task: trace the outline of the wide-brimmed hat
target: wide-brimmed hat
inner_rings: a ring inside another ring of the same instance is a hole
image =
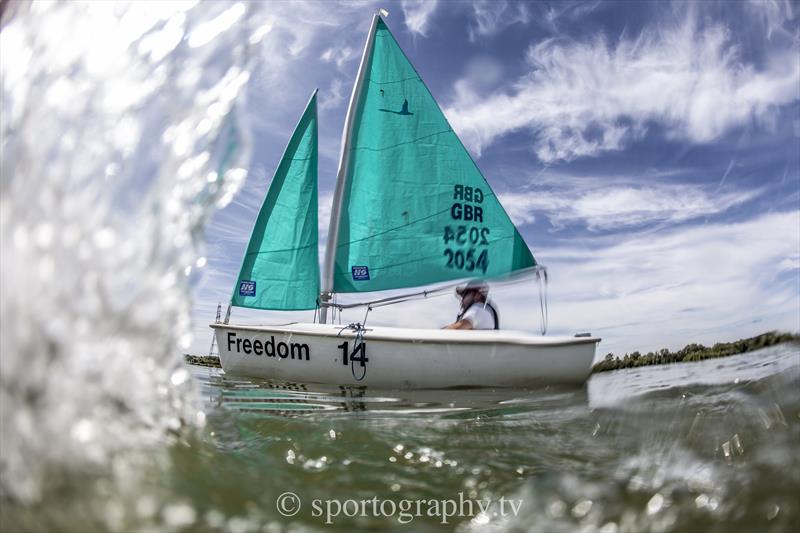
[[[455,291],[458,295],[463,296],[466,292],[473,291],[480,292],[484,294],[488,294],[489,290],[489,285],[482,280],[470,280],[466,285],[460,286],[455,289]]]

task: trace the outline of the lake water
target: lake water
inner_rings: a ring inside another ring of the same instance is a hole
[[[52,479],[40,504],[3,503],[2,530],[178,530],[247,531],[379,529],[485,531],[790,531],[800,520],[800,348],[787,344],[733,357],[693,363],[649,367],[598,374],[582,389],[400,391],[379,391],[237,379],[213,369],[190,367],[207,417],[203,428],[178,430],[165,444],[117,455],[107,469],[67,473]]]

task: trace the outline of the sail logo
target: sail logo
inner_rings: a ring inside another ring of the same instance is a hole
[[[367,266],[353,266],[351,270],[352,272],[352,277],[354,281],[366,281],[370,280],[369,270]]]
[[[248,280],[241,280],[239,287],[239,296],[256,296],[256,282]]]

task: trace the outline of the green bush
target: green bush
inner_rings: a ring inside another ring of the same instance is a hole
[[[727,343],[717,343],[709,348],[700,344],[692,343],[673,353],[665,348],[655,352],[649,352],[643,356],[639,351],[626,353],[622,359],[609,352],[603,360],[593,367],[592,372],[599,372],[650,365],[697,361],[711,358],[722,357],[744,353],[786,342],[800,343],[800,336],[793,334],[772,331],[750,338]]]

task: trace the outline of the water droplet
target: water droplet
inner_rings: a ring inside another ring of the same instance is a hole
[[[196,517],[196,513],[194,509],[191,505],[184,503],[178,504],[170,504],[163,509],[162,514],[164,520],[168,526],[176,529],[186,527],[194,523]]]
[[[732,464],[731,446],[730,441],[727,441],[722,444],[722,449],[725,459],[728,464]]]
[[[48,248],[51,244],[53,240],[54,233],[52,225],[46,223],[42,223],[37,226],[34,235],[34,240],[37,245],[42,248]]]
[[[180,337],[179,344],[179,345],[182,349],[186,349],[190,348],[192,341],[192,334],[190,333],[186,333]]]
[[[286,457],[286,461],[288,464],[293,465],[295,460],[296,456],[294,451],[290,449],[290,450],[287,451]]]
[[[647,514],[652,515],[657,513],[661,510],[664,503],[664,497],[660,493],[656,493],[647,503]]]
[[[40,261],[38,265],[38,274],[41,279],[46,280],[50,279],[53,275],[55,271],[55,262],[53,258],[50,254],[45,254],[40,257]]]
[[[567,505],[561,500],[556,500],[549,504],[547,508],[547,511],[550,516],[555,518],[562,517],[565,513]]]
[[[233,533],[245,533],[252,530],[257,529],[251,521],[245,518],[239,517],[234,517],[227,521],[227,530]]]
[[[784,426],[788,426],[788,425],[780,407],[776,404],[773,404],[772,409],[774,416],[776,422]]]
[[[313,470],[318,471],[322,470],[326,467],[327,461],[327,456],[323,456],[316,460],[312,459],[306,460],[302,467],[307,470]]]
[[[485,513],[481,512],[473,518],[472,523],[476,525],[481,526],[488,524],[490,521],[490,516]]]
[[[330,439],[335,440],[336,438],[336,434],[335,430],[331,429],[332,430],[329,430],[328,434],[330,438]]]
[[[736,452],[741,455],[744,453],[744,449],[742,445],[739,437],[738,434],[734,434],[733,438],[732,436],[732,441],[733,447]]]
[[[114,176],[118,173],[120,169],[120,165],[117,163],[113,162],[108,164],[107,164],[105,168],[105,174],[106,178],[109,178]]]
[[[619,528],[615,522],[609,522],[605,524],[600,528],[599,533],[617,533]]]
[[[219,511],[215,510],[209,510],[205,515],[205,520],[209,527],[222,530],[225,523],[225,515]]]
[[[577,518],[582,518],[588,514],[592,507],[593,503],[591,500],[582,500],[575,505],[572,510],[572,515]]]
[[[776,504],[773,504],[766,514],[766,516],[768,520],[772,520],[777,517],[780,511],[780,506]]]
[[[15,247],[20,249],[25,248],[28,242],[28,233],[26,227],[19,226],[14,229],[12,240]]]
[[[94,436],[95,432],[93,423],[86,419],[81,419],[72,427],[72,435],[74,439],[81,443],[88,443]]]
[[[393,492],[397,492],[401,489],[401,485],[397,483],[393,483],[390,488]]]
[[[170,378],[171,383],[175,386],[179,386],[188,380],[190,376],[188,371],[184,368],[181,368],[173,372]]]
[[[115,244],[116,240],[116,236],[113,230],[109,228],[102,228],[94,233],[93,238],[95,244],[98,248],[102,250],[111,248]]]
[[[398,461],[397,460],[395,456],[390,456],[389,459],[389,461],[394,463],[394,462]]]
[[[397,444],[393,449],[396,453],[400,453],[403,451],[404,447],[402,444]]]
[[[641,490],[645,485],[644,480],[638,475],[634,475],[629,481],[627,487],[629,491],[636,492]]]
[[[203,118],[198,124],[196,128],[196,132],[201,135],[204,135],[211,131],[213,124],[211,120],[207,118]]]
[[[136,513],[140,518],[147,519],[155,515],[157,508],[157,503],[154,497],[147,495],[139,497],[136,503]]]

